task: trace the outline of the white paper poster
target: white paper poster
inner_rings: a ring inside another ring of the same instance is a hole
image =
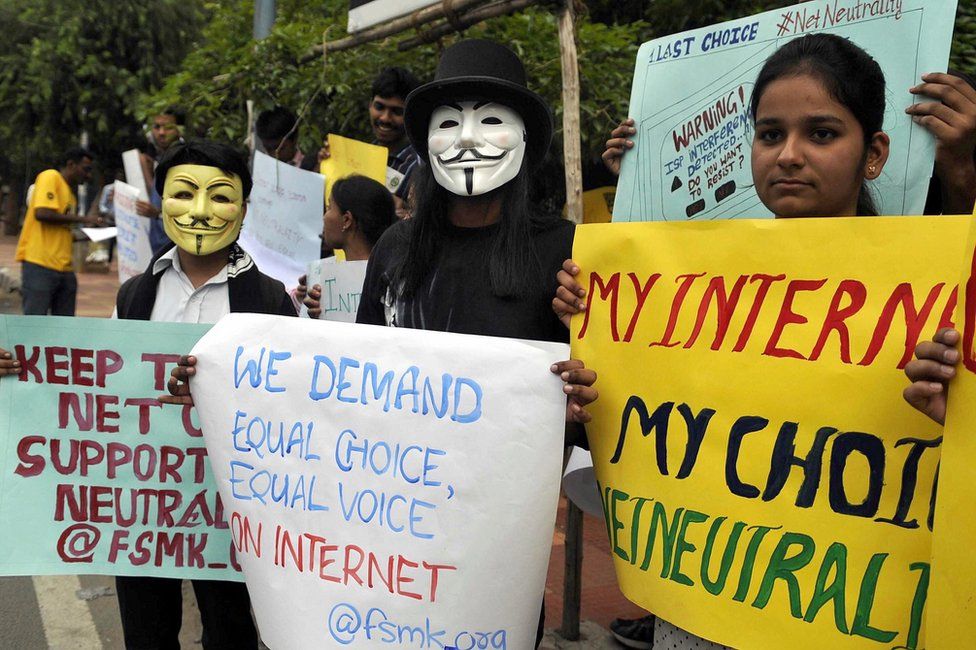
[[[191,386],[214,472],[264,641],[272,648],[383,648],[391,644],[430,648],[532,648],[536,634],[557,505],[563,448],[565,401],[560,380],[548,370],[553,362],[567,358],[568,346],[483,337],[248,314],[229,314],[192,349],[199,362]]]
[[[149,237],[150,219],[136,214],[136,201],[140,199],[140,193],[137,188],[117,180],[114,184],[113,207],[117,230],[117,253],[119,281],[123,282],[133,276],[144,272],[152,258],[152,250]]]
[[[148,190],[148,182],[144,175],[140,157],[140,152],[136,149],[132,149],[122,153],[123,166],[127,183],[131,186],[137,188],[139,200],[149,201]]]
[[[240,244],[252,257],[262,272],[281,281],[289,291],[297,285],[297,280],[305,271],[308,263],[320,258],[322,223],[324,208],[324,176],[299,169],[259,152],[254,152],[253,185],[249,205],[240,236]]]
[[[338,262],[332,257],[309,263],[307,274],[307,286],[311,287],[317,284],[321,286],[321,311],[320,319],[354,323],[361,298],[361,294],[368,262],[364,260]]]
[[[347,32],[354,33],[383,23],[435,4],[439,4],[442,0],[350,0]]]
[[[81,231],[93,242],[100,242],[114,238],[117,234],[117,227],[112,226],[110,227],[86,228],[81,228]]]

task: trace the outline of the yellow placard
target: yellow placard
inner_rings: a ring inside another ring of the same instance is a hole
[[[916,345],[952,319],[969,217],[898,217],[589,225],[578,228],[574,251],[589,310],[572,321],[573,355],[597,371],[599,395],[588,430],[618,579],[626,596],[665,620],[711,640],[740,648],[924,648],[926,590],[929,580],[933,488],[940,459],[941,428],[910,407],[901,396],[907,382],[902,371]]]
[[[933,539],[931,592],[928,615],[928,648],[937,650],[972,646],[976,637],[976,563],[973,559],[973,545],[976,533],[976,473],[973,460],[976,456],[976,420],[973,407],[976,402],[976,352],[973,345],[976,332],[976,227],[970,229],[967,250],[967,262],[959,286],[963,288],[956,320],[963,338],[960,349],[964,356],[950,387],[936,510],[936,525]]]
[[[608,223],[611,221],[613,204],[616,193],[616,187],[612,186],[608,186],[587,191],[582,194],[583,206],[583,222],[587,224],[596,223]]]
[[[385,147],[362,142],[329,133],[328,138],[330,156],[320,163],[320,172],[326,177],[326,202],[331,195],[332,184],[337,180],[353,174],[359,174],[373,179],[385,185],[386,179],[387,162],[389,153]]]

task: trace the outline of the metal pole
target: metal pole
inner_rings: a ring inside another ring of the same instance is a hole
[[[255,0],[253,28],[253,36],[255,40],[260,40],[269,36],[275,22],[276,12],[276,0]]]

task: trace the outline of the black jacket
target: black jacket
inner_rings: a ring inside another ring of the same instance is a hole
[[[294,304],[281,282],[260,272],[255,264],[252,262],[228,276],[228,287],[230,312],[258,313],[297,316]],[[173,246],[168,246],[155,255],[144,273],[130,278],[119,289],[116,302],[118,319],[150,320],[162,272],[155,274],[151,273],[155,262]],[[241,261],[246,253],[235,243],[231,248],[230,259],[232,263]]]

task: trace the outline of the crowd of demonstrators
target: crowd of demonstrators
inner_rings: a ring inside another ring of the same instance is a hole
[[[14,260],[22,262],[21,288],[24,315],[47,315],[74,316],[76,307],[77,281],[73,267],[73,245],[75,238],[75,225],[95,226],[103,222],[99,215],[79,215],[76,188],[90,179],[94,162],[94,155],[86,149],[75,147],[62,155],[57,168],[42,171],[35,180]]]
[[[388,148],[388,187],[360,176],[336,181],[323,214],[323,242],[353,260],[368,260],[357,323],[559,342],[567,342],[569,317],[586,310],[586,292],[575,280],[580,268],[571,259],[574,225],[534,209],[528,200],[530,178],[548,151],[553,129],[552,113],[542,98],[527,87],[522,63],[514,52],[496,43],[472,38],[444,50],[434,81],[422,85],[404,68],[385,68],[373,82],[369,113],[375,143]],[[755,127],[750,164],[757,195],[776,218],[832,217],[877,214],[869,183],[881,175],[889,153],[889,137],[883,128],[887,89],[881,68],[866,52],[842,37],[816,33],[788,42],[766,61],[756,81],[749,111]],[[144,159],[151,201],[139,203],[139,213],[154,220],[154,256],[145,272],[120,287],[115,310],[117,318],[172,322],[212,323],[231,311],[296,315],[282,284],[262,274],[237,241],[252,183],[245,156],[225,144],[182,141],[183,114],[169,109],[152,119],[153,155]],[[78,216],[74,187],[88,178],[94,158],[85,150],[67,152],[59,169],[39,174],[16,255],[24,264],[24,313],[73,314],[76,283],[71,267],[72,225],[100,223],[101,215]],[[905,111],[936,138],[936,162],[927,213],[970,213],[976,200],[976,91],[965,75],[929,73],[909,92],[938,100],[914,104]],[[180,580],[118,577],[117,588],[127,647],[157,647],[176,642],[181,618]],[[197,580],[193,584],[204,620],[204,647],[257,648],[246,587],[237,583]],[[959,360],[959,332],[942,329],[933,340],[920,344],[905,371],[910,380],[904,399],[939,423],[944,422],[948,382]],[[308,170],[329,155],[327,143],[314,159],[297,148],[297,117],[279,106],[259,116],[256,131],[263,148],[277,159]],[[611,631],[628,648],[722,648],[650,615],[633,621],[615,620]],[[567,396],[567,444],[585,444],[586,406],[597,398],[597,377],[578,360],[553,365]],[[614,129],[603,156],[607,169],[618,174],[621,160],[633,146],[634,120],[627,120]],[[188,385],[195,372],[195,358],[187,356],[173,372],[165,403],[193,404]],[[0,377],[19,373],[19,362],[0,349]],[[318,316],[321,288],[316,284],[305,298],[311,315]]]

